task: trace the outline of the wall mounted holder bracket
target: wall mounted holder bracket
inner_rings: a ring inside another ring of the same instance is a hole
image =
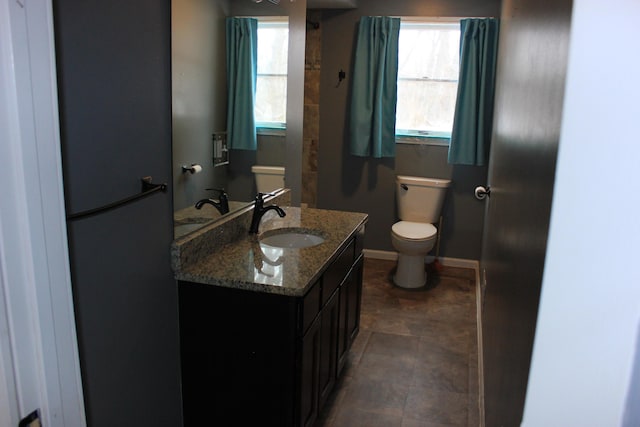
[[[95,208],[67,215],[66,219],[70,221],[79,219],[105,212],[125,205],[148,196],[159,191],[166,192],[168,187],[166,183],[160,184],[153,184],[151,175],[140,178],[142,187],[141,192],[120,200]]]

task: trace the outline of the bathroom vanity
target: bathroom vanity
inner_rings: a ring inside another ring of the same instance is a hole
[[[208,237],[205,230],[189,240],[189,236],[174,242],[173,255],[174,270],[179,283],[179,297],[183,402],[185,426],[212,425],[312,426],[341,373],[350,347],[359,330],[363,262],[362,251],[366,214],[285,207],[286,217],[280,218],[269,211],[261,222],[259,235],[250,235],[242,230],[247,220],[239,216],[236,224],[225,231],[212,228]],[[281,233],[303,233],[315,235],[323,242],[310,247],[296,248],[270,246],[263,243],[264,237]],[[203,250],[216,236],[220,240],[215,247]]]

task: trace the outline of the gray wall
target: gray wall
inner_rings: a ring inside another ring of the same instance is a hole
[[[228,7],[224,0],[172,0],[171,41],[172,45],[172,116],[173,161],[172,166],[174,197],[174,209],[178,210],[195,204],[197,200],[207,197],[217,197],[217,194],[204,190],[208,188],[227,188],[226,166],[213,167],[212,133],[226,130],[226,72],[225,21]],[[200,164],[204,169],[198,174],[182,173],[181,165]]]
[[[483,313],[483,338],[486,426],[520,426],[525,398],[545,260],[561,122],[568,53],[572,0],[518,0],[504,3],[501,22],[493,134],[489,176],[492,191],[488,206],[487,224],[481,267],[487,271]]]
[[[285,136],[261,135],[257,135],[257,151],[239,150],[230,150],[230,164],[228,167],[228,188],[229,194],[233,194],[233,200],[252,201],[257,193],[255,178],[251,171],[252,165],[273,166],[285,166],[286,140]]]
[[[487,167],[451,166],[446,161],[447,147],[433,146],[398,145],[396,158],[379,160],[348,155],[347,103],[349,95],[351,62],[357,25],[361,16],[372,15],[411,16],[448,16],[461,17],[499,16],[499,0],[478,2],[471,0],[443,1],[404,0],[400,1],[371,0],[359,3],[359,8],[352,10],[324,11],[322,22],[322,56],[320,110],[320,135],[318,161],[318,208],[367,212],[369,217],[365,246],[369,249],[393,251],[390,239],[391,225],[398,220],[395,202],[395,174],[404,174],[453,179],[453,185],[449,190],[443,209],[443,227],[440,256],[470,259],[480,259],[484,210],[484,205],[473,197],[474,186],[486,183]],[[339,69],[346,70],[347,80],[335,89]]]

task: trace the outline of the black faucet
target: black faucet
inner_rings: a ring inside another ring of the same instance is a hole
[[[283,209],[276,205],[270,205],[265,207],[263,197],[266,194],[258,193],[255,199],[253,215],[251,225],[249,231],[250,234],[257,234],[259,225],[263,215],[270,210],[275,210],[280,217],[284,217],[286,214]]]
[[[216,208],[220,212],[221,216],[229,212],[228,197],[224,190],[214,189],[206,189],[209,190],[213,190],[221,192],[219,198],[217,201],[212,199],[203,199],[198,201],[195,205],[195,209],[201,209],[204,204],[210,204]]]

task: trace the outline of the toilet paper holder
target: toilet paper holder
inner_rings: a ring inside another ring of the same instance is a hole
[[[194,174],[199,172],[203,169],[202,168],[199,164],[197,164],[194,163],[189,166],[183,165],[181,166],[182,170],[182,173],[186,173],[189,172],[192,174]]]

